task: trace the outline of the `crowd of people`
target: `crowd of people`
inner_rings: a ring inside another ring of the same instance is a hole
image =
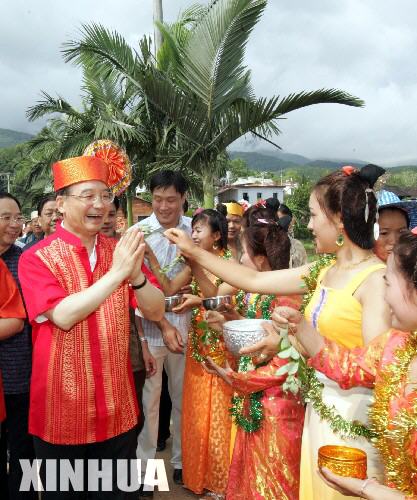
[[[235,200],[187,216],[187,182],[181,173],[162,169],[150,178],[153,214],[121,234],[116,231],[116,218],[120,205],[113,188],[119,185],[125,173],[113,167],[111,157],[96,155],[61,160],[53,165],[55,194],[43,199],[31,217],[32,231],[22,237],[24,219],[19,201],[10,193],[0,192],[0,422],[0,498],[38,498],[36,491],[19,492],[22,475],[19,459],[42,459],[40,478],[46,481],[45,459],[111,459],[114,472],[120,459],[142,459],[142,484],[136,493],[124,493],[114,479],[113,492],[42,492],[42,498],[152,498],[154,488],[145,482],[146,464],[164,445],[171,432],[173,480],[202,498],[241,500],[258,499],[331,500],[349,496],[381,500],[417,498],[417,230],[413,229],[416,203],[403,201],[383,190],[376,194],[374,186],[384,169],[370,164],[359,170],[348,166],[321,179],[310,193],[310,226],[319,257],[309,262],[302,243],[293,237],[291,210],[273,198],[249,207]],[[366,451],[368,479],[343,477],[317,465],[319,448],[325,445],[351,446]],[[222,331],[225,321],[263,319],[265,335],[260,342],[244,347],[236,358],[226,347]],[[217,311],[204,308],[204,298],[218,296],[233,297]],[[172,308],[167,297],[180,296]]]

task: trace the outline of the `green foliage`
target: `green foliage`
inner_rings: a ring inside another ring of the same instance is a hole
[[[415,187],[417,184],[417,167],[398,167],[389,169],[386,182],[388,185],[402,187]]]
[[[292,211],[296,221],[294,232],[296,238],[307,239],[311,237],[311,234],[307,228],[309,216],[309,200],[313,185],[311,181],[304,176],[303,176],[298,186],[291,195],[286,196],[284,201]]]
[[[43,196],[46,190],[51,189],[51,181],[49,177],[41,178],[28,185],[28,180],[34,162],[34,158],[30,154],[27,144],[23,143],[12,147],[0,149],[0,172],[11,172],[10,192],[20,200],[24,214],[28,216]],[[0,190],[7,190],[7,180],[0,178]]]

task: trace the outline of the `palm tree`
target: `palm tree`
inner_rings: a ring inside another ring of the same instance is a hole
[[[181,45],[174,36],[164,38],[176,60],[175,75],[150,65],[146,71],[141,71],[141,55],[133,52],[121,35],[96,24],[82,26],[82,41],[70,41],[65,45],[64,56],[66,60],[86,65],[105,78],[109,67],[131,82],[139,91],[164,114],[175,127],[175,141],[170,141],[165,149],[160,149],[157,165],[186,169],[202,180],[205,207],[213,206],[214,184],[218,177],[218,159],[226,153],[226,148],[239,138],[249,133],[279,147],[273,140],[275,135],[279,134],[278,121],[294,110],[320,103],[334,103],[352,106],[363,106],[362,100],[336,89],[322,89],[314,91],[293,93],[285,97],[255,98],[250,81],[250,72],[243,64],[246,45],[250,34],[266,8],[266,0],[213,0]]]
[[[44,116],[54,115],[39,134],[28,143],[34,160],[29,179],[30,186],[39,179],[50,175],[50,164],[62,158],[81,155],[87,145],[95,139],[106,137],[113,140],[125,148],[133,164],[133,186],[144,181],[145,174],[142,162],[144,157],[148,156],[148,162],[154,159],[155,140],[152,120],[148,109],[138,97],[136,90],[129,81],[122,81],[111,71],[105,78],[101,78],[84,68],[82,110],[77,110],[62,97],[54,98],[44,92],[42,100],[27,110],[27,117],[32,121]],[[132,223],[132,191],[127,192],[127,205],[128,221]]]

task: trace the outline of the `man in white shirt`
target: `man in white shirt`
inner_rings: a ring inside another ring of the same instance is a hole
[[[149,349],[157,364],[157,374],[147,379],[143,391],[143,405],[145,420],[145,424],[138,441],[137,455],[142,461],[142,472],[143,476],[146,469],[146,460],[155,458],[158,434],[159,411],[160,397],[162,385],[162,373],[164,365],[168,378],[168,386],[172,404],[173,438],[171,463],[174,469],[174,482],[182,483],[181,430],[181,418],[183,379],[185,362],[185,351],[191,318],[191,313],[176,314],[167,312],[161,322],[153,322],[142,319],[143,330],[148,343]],[[178,172],[167,170],[156,173],[152,178],[150,184],[153,212],[151,216],[135,225],[152,232],[146,239],[157,259],[161,268],[170,264],[175,258],[177,254],[176,246],[169,243],[163,234],[166,229],[176,227],[191,233],[191,219],[182,215],[182,210],[186,195],[187,183],[184,177]],[[182,269],[182,265],[178,264],[168,272],[168,277],[172,278]],[[146,484],[140,496],[152,496],[154,492],[146,491]]]

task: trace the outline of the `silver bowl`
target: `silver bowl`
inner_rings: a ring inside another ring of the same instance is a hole
[[[225,295],[223,296],[216,296],[203,299],[202,303],[204,308],[207,310],[221,311],[225,311],[224,304],[231,304],[232,302],[232,296],[230,295]]]
[[[237,357],[241,356],[239,352],[241,348],[250,346],[262,340],[262,339],[269,334],[262,329],[262,324],[266,322],[271,324],[271,320],[255,319],[247,319],[243,320],[226,321],[223,326],[223,337],[228,351],[233,355]],[[254,353],[250,356],[255,356],[259,353]]]
[[[171,312],[173,308],[179,305],[183,302],[183,296],[181,295],[175,295],[171,296],[165,297],[165,312]]]

